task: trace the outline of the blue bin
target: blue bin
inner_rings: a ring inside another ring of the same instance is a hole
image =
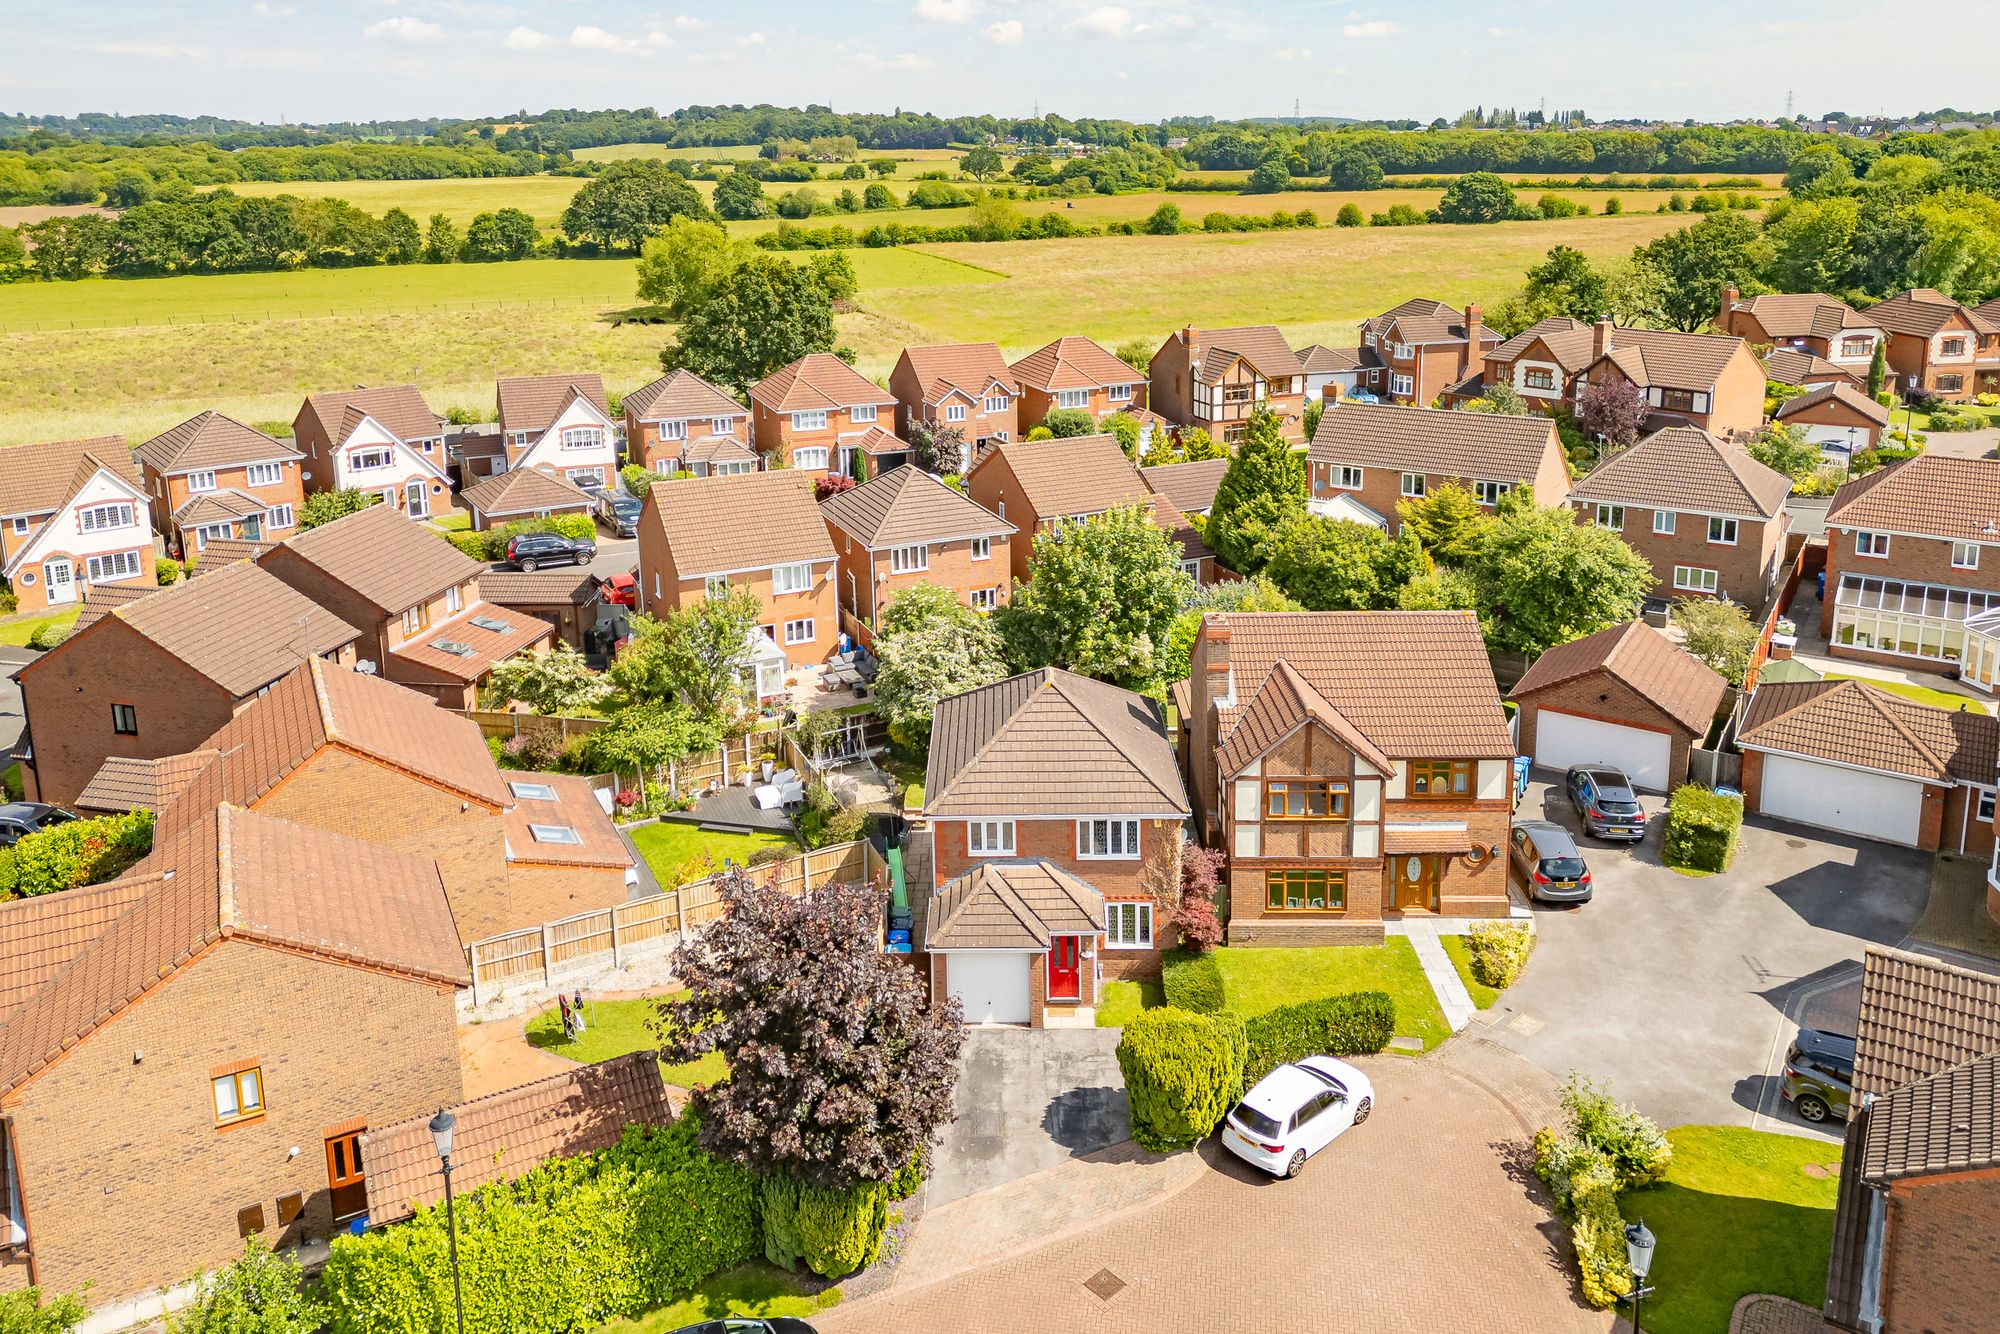
[[[909,930],[898,929],[887,932],[887,941],[891,944],[908,944],[911,938]]]
[[[351,1219],[348,1224],[347,1230],[351,1235],[360,1236],[365,1234],[369,1226],[369,1219],[364,1215]]]

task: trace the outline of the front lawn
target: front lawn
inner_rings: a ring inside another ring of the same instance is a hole
[[[1728,1328],[1733,1303],[1752,1292],[1785,1296],[1817,1309],[1823,1301],[1839,1172],[1840,1147],[1814,1139],[1718,1126],[1685,1126],[1669,1131],[1673,1162],[1663,1182],[1626,1193],[1619,1202],[1627,1220],[1642,1218],[1658,1240],[1649,1284],[1658,1290],[1644,1305],[1644,1328],[1653,1334],[1708,1334]]]
[[[530,1045],[580,1063],[596,1063],[642,1049],[658,1048],[659,1039],[647,1025],[656,1008],[652,1000],[642,998],[606,1001],[585,1001],[586,1032],[574,1041],[564,1040],[559,1009],[551,1008],[529,1020],[524,1033]],[[661,1063],[661,1074],[667,1083],[681,1087],[712,1084],[727,1075],[726,1063],[721,1053],[709,1052],[692,1062],[676,1065]]]
[[[1451,934],[1440,935],[1440,943],[1459,975],[1477,1009],[1484,1010],[1492,1006],[1500,994],[1500,990],[1479,982],[1473,974],[1469,950],[1464,936]]]
[[[0,645],[15,647],[26,647],[36,632],[46,626],[52,625],[65,629],[71,628],[80,614],[80,607],[53,615],[29,614],[0,622]]]
[[[1419,1037],[1428,1052],[1450,1036],[1450,1029],[1408,939],[1393,936],[1380,946],[1340,946],[1305,948],[1220,947],[1212,953],[1222,976],[1226,1008],[1248,1018],[1285,1005],[1346,992],[1385,991],[1395,1004],[1397,1035]]]
[[[1847,676],[1837,673],[1828,673],[1826,680],[1855,679],[1888,692],[1928,705],[1954,711],[1969,706],[1972,710],[1984,713],[1991,711],[1984,702],[1966,695],[1942,691],[1903,681]]]
[[[1162,985],[1156,981],[1109,981],[1104,984],[1101,997],[1095,1011],[1097,1026],[1122,1028],[1133,1020],[1143,1009],[1161,1006],[1165,1003]]]
[[[719,871],[726,858],[740,865],[747,864],[752,855],[762,849],[776,847],[789,854],[797,850],[797,844],[788,836],[769,832],[742,834],[708,831],[690,823],[661,821],[631,829],[630,834],[635,846],[661,884],[668,887],[680,881],[679,869],[704,854],[714,862]]]
[[[791,1317],[806,1319],[839,1303],[843,1295],[837,1285],[808,1296],[796,1277],[766,1264],[754,1263],[711,1277],[682,1299],[629,1319],[614,1321],[600,1327],[599,1334],[659,1334],[730,1316]]]
[[[454,510],[445,513],[434,515],[430,521],[432,525],[440,530],[448,532],[457,532],[470,531],[471,517],[466,511]]]

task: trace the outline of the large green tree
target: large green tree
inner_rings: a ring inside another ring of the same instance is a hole
[[[951,590],[922,582],[900,592],[881,618],[876,645],[879,667],[873,686],[878,708],[898,746],[921,752],[928,744],[933,713],[940,699],[1001,680],[1006,674],[999,637],[988,616],[965,606]]]
[[[1517,216],[1518,206],[1513,190],[1502,177],[1492,172],[1476,171],[1457,176],[1446,188],[1437,207],[1438,218],[1447,223],[1491,223]]]
[[[671,319],[683,320],[703,303],[725,277],[750,259],[755,252],[747,243],[732,239],[721,225],[681,215],[670,220],[664,228],[644,242],[638,264],[638,295],[642,301],[666,307]]]
[[[1754,249],[1759,239],[1757,225],[1738,212],[1719,212],[1706,215],[1699,223],[1669,233],[1635,251],[1634,261],[1646,271],[1661,315],[1671,327],[1686,331],[1698,331],[1718,315],[1721,290],[1728,283],[1742,284],[1746,275],[1756,272]]]
[[[1010,664],[1018,671],[1052,665],[1137,688],[1154,684],[1163,677],[1172,624],[1193,583],[1178,567],[1179,554],[1144,506],[1119,507],[1094,518],[1069,523],[1035,536],[1028,583],[1016,586],[1010,603],[995,615]]]
[[[534,254],[540,242],[540,233],[531,216],[518,208],[503,208],[496,211],[478,214],[467,227],[462,258],[476,262],[510,261],[527,258]]]
[[[1484,530],[1466,570],[1478,587],[1489,645],[1496,649],[1536,654],[1631,617],[1655,584],[1651,565],[1610,530],[1579,522],[1571,508],[1538,506],[1525,493],[1504,496],[1493,520]]]
[[[1426,554],[1438,564],[1456,566],[1468,559],[1483,528],[1490,520],[1474,495],[1462,485],[1448,482],[1431,489],[1425,497],[1399,500],[1397,511],[1402,531],[1413,533]]]
[[[739,168],[721,176],[716,182],[713,198],[714,211],[723,219],[734,221],[761,219],[769,215],[769,203],[765,197],[761,180],[746,171]]]
[[[1298,513],[1274,530],[1270,543],[1270,559],[1265,572],[1274,584],[1310,611],[1369,610],[1394,606],[1400,587],[1427,567],[1414,531],[1406,529],[1394,541],[1374,525]]]
[[[635,703],[680,700],[702,719],[720,718],[742,695],[747,640],[762,616],[762,600],[746,588],[736,585],[722,598],[705,598],[655,618],[641,613],[631,619],[632,640],[618,653],[607,674],[625,700]]]
[[[601,702],[611,693],[610,681],[587,666],[582,656],[566,643],[561,642],[547,651],[521,653],[493,667],[486,684],[494,700],[502,706],[511,701],[525,702],[534,713],[549,716],[564,715]]]
[[[689,182],[657,160],[633,159],[610,163],[573,196],[561,217],[562,230],[573,240],[591,242],[605,249],[624,249],[637,252],[644,241],[677,217],[709,222],[716,216]]]
[[[680,342],[661,351],[661,364],[668,370],[684,368],[739,392],[803,355],[834,351],[833,299],[821,278],[811,269],[771,255],[759,255],[722,277],[679,327]]]
[[[1245,436],[1219,482],[1204,530],[1204,539],[1221,563],[1241,574],[1250,575],[1263,567],[1268,557],[1266,547],[1274,530],[1288,518],[1306,511],[1305,459],[1284,439],[1276,415],[1261,407],[1251,416]]]

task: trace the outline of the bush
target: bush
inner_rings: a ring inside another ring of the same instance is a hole
[[[1725,871],[1733,859],[1740,837],[1743,809],[1742,798],[1722,795],[1690,782],[1677,789],[1670,800],[1668,818],[1663,837],[1662,856],[1665,864],[1672,867],[1709,872]]]
[[[927,1178],[929,1165],[929,1146],[919,1148],[889,1182],[890,1196],[896,1200],[904,1200],[913,1196]]]
[[[1559,1214],[1570,1223],[1572,1241],[1578,1259],[1581,1295],[1592,1307],[1607,1309],[1632,1288],[1617,1197],[1621,1191],[1657,1182],[1664,1176],[1671,1159],[1671,1146],[1655,1123],[1628,1106],[1620,1107],[1594,1084],[1573,1074],[1561,1096],[1569,1127],[1562,1135],[1549,1126],[1538,1130],[1533,1143],[1533,1168],[1555,1196]]]
[[[467,556],[475,560],[488,561],[496,558],[489,554],[492,549],[492,532],[455,531],[442,534],[445,540]]]
[[[73,623],[66,624],[59,620],[50,620],[38,624],[29,636],[28,647],[43,651],[53,650],[67,640],[72,630]]]
[[[801,1260],[816,1274],[829,1278],[839,1278],[876,1262],[887,1226],[890,1185],[873,1181],[845,1189],[805,1183],[785,1175],[763,1177],[758,1186],[766,1258],[774,1264],[796,1271]]]
[[[1517,979],[1534,947],[1536,937],[1532,932],[1509,923],[1490,922],[1477,924],[1467,935],[1466,943],[1472,974],[1481,985],[1504,990]]]
[[[596,541],[596,524],[590,515],[578,515],[558,515],[542,518],[515,521],[484,532],[456,532],[441,534],[446,540],[473,559],[485,561],[496,561],[504,558],[507,542],[515,535],[525,533],[554,533],[579,541]]]
[[[658,480],[658,474],[638,464],[627,464],[619,469],[620,480],[624,488],[629,494],[642,499],[647,495],[654,481]]]
[[[1055,438],[1077,437],[1093,433],[1097,428],[1097,422],[1087,410],[1071,408],[1058,408],[1047,412],[1041,425]]]
[[[179,582],[183,572],[183,566],[181,562],[170,557],[162,556],[156,559],[156,583],[162,587],[170,586]]]
[[[77,820],[32,833],[19,840],[0,864],[0,898],[41,895],[102,883],[121,875],[151,851],[154,821],[152,812],[143,810],[124,814]]]
[[[315,1334],[325,1322],[327,1311],[302,1288],[300,1265],[288,1256],[275,1254],[255,1235],[247,1240],[242,1255],[225,1268],[197,1279],[197,1294],[189,1305],[165,1318],[168,1334]]]
[[[1216,1013],[1224,1008],[1223,984],[1219,969],[1211,955],[1180,948],[1165,951],[1162,957],[1164,994],[1167,1005],[1197,1013]]]
[[[1279,1007],[1249,1020],[1245,1025],[1247,1052],[1243,1083],[1249,1087],[1279,1066],[1315,1054],[1342,1056],[1379,1053],[1395,1034],[1395,1008],[1392,999],[1384,992],[1354,992]]]
[[[1663,1178],[1672,1159],[1671,1145],[1657,1125],[1630,1105],[1618,1105],[1609,1094],[1593,1082],[1572,1074],[1561,1097],[1562,1105],[1570,1121],[1570,1137],[1603,1154],[1614,1179],[1613,1189],[1620,1192],[1656,1183]]]
[[[39,1287],[28,1287],[0,1296],[0,1329],[10,1334],[67,1334],[89,1313],[79,1294],[67,1294],[44,1301]]]
[[[1128,1093],[1133,1138],[1143,1147],[1160,1153],[1190,1146],[1211,1132],[1242,1092],[1247,1046],[1242,1020],[1230,1013],[1207,1015],[1171,1007],[1144,1010],[1124,1028],[1116,1053]]]

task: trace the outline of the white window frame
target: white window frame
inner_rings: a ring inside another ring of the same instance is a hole
[[[971,820],[966,821],[968,855],[981,858],[1011,856],[1015,855],[1016,841],[1015,821],[1011,819]]]
[[[1132,399],[1134,387],[1131,383],[1110,384],[1106,389],[1108,402],[1128,402]]]
[[[1087,409],[1089,401],[1089,389],[1068,388],[1056,390],[1054,394],[1055,408],[1060,409]]]
[[[729,581],[727,576],[717,575],[705,577],[704,584],[704,592],[706,597],[711,600],[720,600],[727,597],[729,592]]]
[[[1737,519],[1726,516],[1708,516],[1707,542],[1712,545],[1734,546],[1738,544],[1739,534],[1739,524]]]
[[[772,570],[772,584],[774,594],[793,594],[809,592],[813,585],[811,562],[801,562],[775,566]]]
[[[1713,594],[1718,593],[1719,583],[1718,571],[1709,568],[1675,565],[1672,585],[1679,591]]]
[[[246,465],[246,486],[256,486],[275,485],[283,480],[283,464],[275,462],[265,462]]]
[[[1107,950],[1144,950],[1154,948],[1154,905],[1151,901],[1133,900],[1129,901],[1110,901],[1105,904],[1105,938]]]
[[[1979,567],[1980,555],[1980,547],[1978,543],[1953,541],[1951,551],[1951,567],[1955,569],[1975,570]]]
[[[1345,464],[1333,466],[1332,470],[1334,477],[1333,486],[1338,489],[1351,490],[1362,490],[1365,477],[1365,468]]]
[[[988,395],[983,398],[981,407],[984,413],[989,414],[1005,413],[1011,405],[1011,398],[1004,393],[996,395]]]
[[[1400,495],[1405,498],[1422,499],[1427,493],[1425,475],[1419,472],[1403,472],[1401,476],[1401,484]]]
[[[1076,821],[1076,855],[1081,860],[1136,860],[1140,857],[1141,823],[1136,817],[1094,817]],[[1101,846],[1105,851],[1092,851]]]
[[[928,557],[929,547],[925,544],[914,545],[892,548],[890,554],[891,574],[904,574],[922,572],[929,570]]]
[[[735,417],[714,417],[710,419],[711,434],[726,436],[733,436]]]
[[[272,506],[266,513],[266,526],[270,528],[290,528],[295,526],[296,520],[294,508],[290,503]]]
[[[93,584],[121,579],[137,578],[141,573],[143,567],[140,554],[136,549],[88,556],[86,567],[86,582]]]
[[[83,533],[101,532],[134,526],[135,521],[133,504],[121,501],[103,503],[83,508],[79,511],[77,520],[79,531]]]
[[[1657,535],[1675,535],[1677,522],[1677,512],[1669,510],[1656,510],[1653,515],[1652,532]]]
[[[1860,557],[1879,558],[1887,558],[1890,552],[1890,534],[1867,530],[1855,530],[1855,554]]]
[[[604,470],[600,467],[593,468],[565,469],[565,478],[573,485],[585,490],[598,490],[603,488],[605,484]]]
[[[1513,484],[1509,482],[1488,480],[1474,480],[1473,487],[1475,496],[1481,504],[1489,508],[1496,507],[1500,499],[1510,492]]]
[[[685,441],[689,434],[689,423],[685,420],[669,420],[658,423],[658,436],[661,441]]]
[[[1390,378],[1390,391],[1392,395],[1414,396],[1414,380],[1411,376],[1399,374],[1392,374]]]
[[[198,526],[194,531],[197,551],[204,551],[209,540],[229,540],[235,536],[234,523],[224,522],[222,523]]]
[[[990,559],[991,553],[991,539],[986,537],[978,537],[970,540],[970,559],[974,561],[982,561]]]
[[[968,415],[968,406],[963,403],[952,403],[945,405],[944,420],[948,423],[957,423],[964,422]]]
[[[394,461],[394,450],[387,446],[372,446],[353,451],[348,455],[347,465],[350,470],[358,472],[374,471],[392,466]]]
[[[12,533],[17,536],[29,534],[33,525],[30,518],[22,516],[15,516],[10,519],[10,525]]]
[[[560,438],[560,448],[566,451],[602,448],[604,442],[602,428],[594,426],[574,426],[563,428]]]
[[[829,467],[830,454],[828,446],[809,446],[795,449],[792,454],[792,466],[797,469],[808,469],[825,470]]]
[[[1975,818],[1982,824],[1991,824],[1995,816],[1996,798],[2000,796],[1994,789],[1979,788],[1977,792],[1977,812]]]
[[[997,588],[985,588],[972,590],[969,595],[969,604],[974,610],[983,611],[992,611],[997,610]]]
[[[1622,531],[1626,520],[1625,505],[1596,504],[1594,517],[1596,526],[1613,531]]]
[[[784,644],[788,646],[811,643],[815,641],[816,635],[814,618],[809,617],[784,621],[783,626]]]
[[[580,845],[584,841],[573,826],[531,823],[529,829],[533,842],[545,844]]]
[[[186,475],[186,483],[189,493],[200,493],[211,492],[217,489],[216,473],[212,470],[192,471]]]
[[[851,421],[855,423],[874,423],[878,418],[879,406],[874,404],[851,405],[849,409]]]
[[[463,595],[460,586],[452,586],[446,590],[445,595],[446,610],[448,614],[455,614],[463,609]]]
[[[792,429],[796,431],[824,430],[827,425],[827,411],[819,410],[794,411],[791,415]]]

